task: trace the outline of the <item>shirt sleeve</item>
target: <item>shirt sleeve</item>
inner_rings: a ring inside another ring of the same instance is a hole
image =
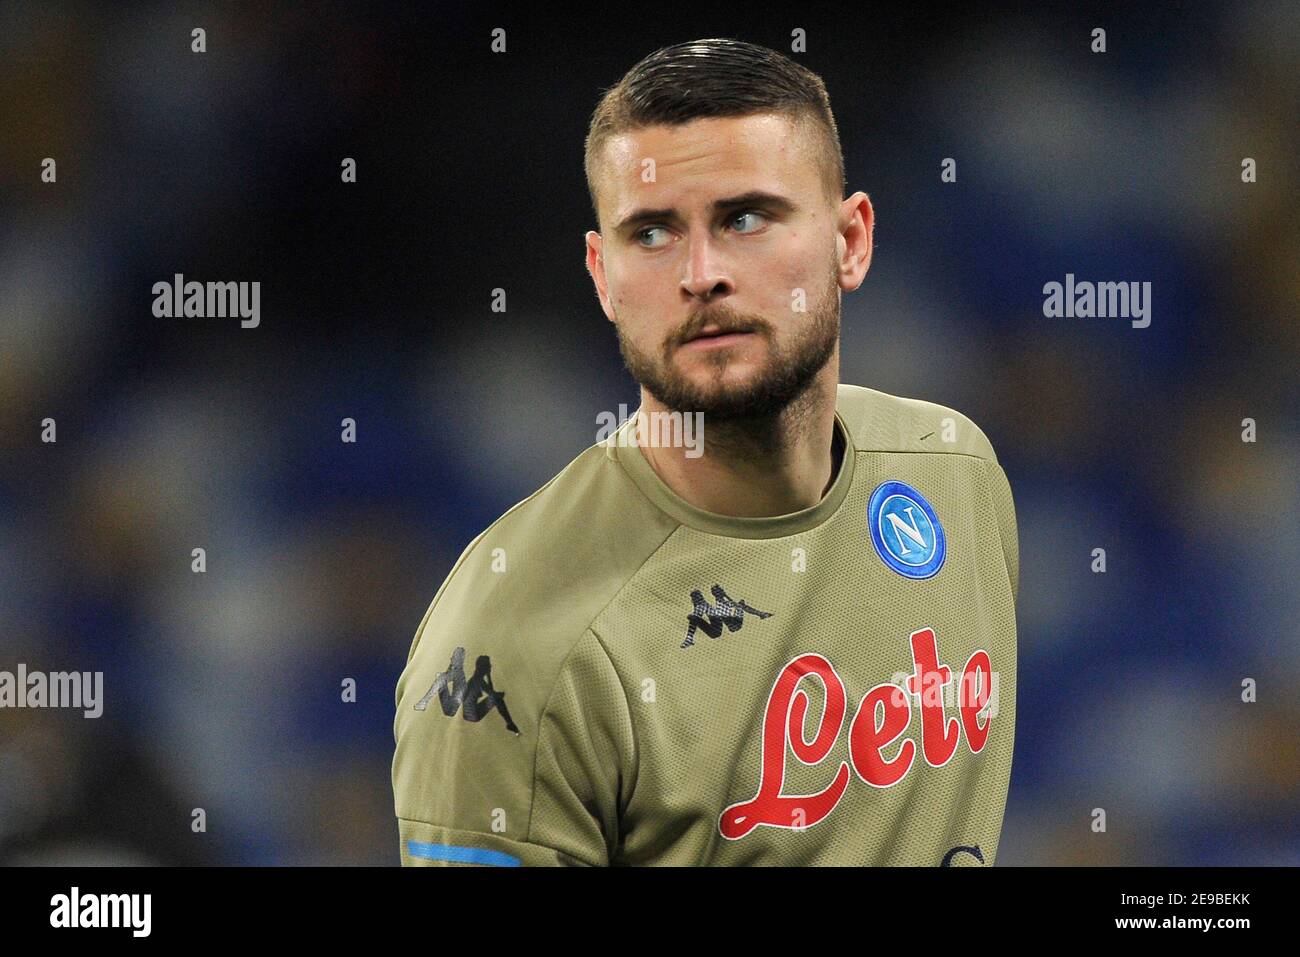
[[[635,741],[625,689],[601,641],[590,629],[571,647],[553,655],[522,640],[488,636],[477,649],[469,647],[473,631],[441,627],[436,615],[421,624],[425,632],[399,681],[393,780],[403,866],[522,866],[607,865],[618,852],[620,815],[634,781]]]

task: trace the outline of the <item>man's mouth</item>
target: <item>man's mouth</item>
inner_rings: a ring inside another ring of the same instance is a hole
[[[707,326],[686,341],[695,342],[702,340],[736,338],[743,335],[749,334],[750,330],[737,328],[725,328],[717,326]]]
[[[753,336],[753,332],[743,331],[719,331],[711,333],[701,333],[686,342],[683,348],[691,352],[712,351],[719,351],[742,345]]]

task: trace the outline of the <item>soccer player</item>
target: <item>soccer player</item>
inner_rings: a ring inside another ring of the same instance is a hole
[[[1017,532],[1010,487],[984,432],[954,409],[839,382],[840,296],[861,284],[871,259],[873,210],[865,192],[846,192],[838,133],[821,78],[777,52],[728,39],[667,46],[640,62],[603,96],[590,123],[585,165],[599,232],[587,233],[586,265],[642,398],[635,416],[584,451],[542,488],[506,512],[467,546],[424,614],[397,689],[393,778],[403,865],[992,865],[996,858],[1011,769],[1015,714]]]

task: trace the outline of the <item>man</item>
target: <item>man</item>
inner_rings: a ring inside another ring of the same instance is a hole
[[[587,268],[642,396],[636,415],[495,522],[465,549],[420,623],[397,693],[393,776],[403,864],[992,865],[1006,802],[1014,738],[1018,550],[1011,492],[985,435],[953,409],[838,383],[840,293],[860,286],[871,259],[873,210],[862,191],[846,198],[838,135],[822,80],[777,52],[732,40],[705,40],[664,48],[638,64],[601,99],[587,141],[587,174],[599,230],[587,233]],[[645,441],[696,416],[702,424],[703,448]]]

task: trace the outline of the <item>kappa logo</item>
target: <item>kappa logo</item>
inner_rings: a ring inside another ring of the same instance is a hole
[[[969,753],[978,754],[986,745],[992,722],[991,711],[979,720],[990,699],[993,671],[989,654],[981,648],[973,652],[963,668],[956,691],[959,719],[945,714],[942,688],[953,680],[952,669],[939,663],[934,629],[926,627],[909,635],[914,671],[903,686],[885,682],[872,687],[860,701],[850,723],[848,741],[853,774],[870,787],[885,789],[898,784],[912,767],[919,750],[929,768],[942,768],[956,755],[963,729]],[[850,762],[841,761],[830,784],[815,794],[790,795],[783,792],[787,749],[804,765],[817,765],[826,760],[839,737],[847,712],[845,685],[829,660],[817,653],[805,653],[790,661],[776,677],[763,716],[759,785],[753,798],[729,805],[720,816],[717,828],[727,840],[740,840],[761,824],[800,832],[827,818],[843,797],[851,777]],[[810,697],[797,686],[806,678],[818,679],[824,689],[824,707],[811,742],[803,734]],[[911,694],[917,697],[921,712],[920,747],[911,739],[905,739],[891,758],[882,752],[900,738],[912,722]]]
[[[927,579],[938,573],[946,558],[946,537],[935,511],[919,491],[900,481],[885,481],[872,492],[867,509],[868,527],[877,553],[887,566],[899,574],[912,579]]]
[[[685,639],[680,648],[693,646],[696,630],[702,631],[710,637],[715,639],[721,636],[724,628],[733,633],[742,627],[746,613],[761,619],[771,617],[773,613],[760,611],[747,604],[744,600],[733,601],[719,585],[715,583],[710,590],[718,604],[710,605],[698,589],[690,593],[694,608],[688,615],[688,627]]]
[[[438,674],[429,690],[414,706],[415,710],[425,711],[436,693],[444,716],[454,716],[459,709],[465,721],[478,722],[494,709],[501,714],[508,730],[516,735],[520,733],[511,718],[505,702],[505,692],[495,690],[492,682],[490,656],[482,655],[477,657],[473,675],[467,681],[463,667],[465,652],[464,647],[457,647],[452,654],[448,670]]]

